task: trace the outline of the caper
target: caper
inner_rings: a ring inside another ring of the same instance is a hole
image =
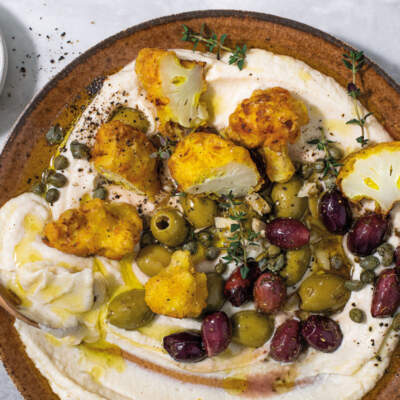
[[[360,265],[363,269],[368,270],[373,270],[378,267],[379,263],[380,263],[378,258],[374,256],[371,255],[364,258],[360,261]]]
[[[392,264],[393,263],[394,255],[394,250],[393,246],[389,243],[385,243],[378,247],[377,251],[378,253],[381,257],[381,261],[384,266],[388,266]]]
[[[394,318],[392,322],[392,327],[394,331],[400,331],[400,314],[397,314]]]
[[[36,182],[32,187],[32,192],[38,195],[40,195],[44,193],[46,188],[45,184],[41,182]]]
[[[365,316],[364,312],[360,309],[356,308],[352,308],[349,313],[349,315],[352,321],[358,323],[362,323],[364,320]]]
[[[330,265],[333,269],[338,270],[343,266],[344,262],[342,257],[338,255],[335,255],[330,258]]]
[[[67,178],[61,173],[58,172],[50,175],[49,176],[47,180],[47,183],[58,188],[64,187],[67,182]]]
[[[213,240],[213,236],[211,232],[207,231],[201,231],[197,236],[198,240],[206,247],[208,247],[212,245]]]
[[[57,170],[62,170],[67,168],[69,164],[69,163],[68,159],[64,156],[62,155],[58,155],[54,160],[53,165],[54,163],[54,168]]]
[[[155,243],[155,240],[153,236],[150,231],[144,231],[142,234],[140,244],[142,248]]]
[[[58,200],[60,196],[60,193],[58,189],[52,188],[48,190],[45,196],[46,201],[52,204]]]
[[[313,168],[311,164],[303,164],[301,167],[301,173],[304,179],[308,179],[312,174],[313,172]]]
[[[110,303],[108,307],[107,320],[113,325],[123,329],[130,330],[137,329],[149,323],[153,319],[154,315],[153,313],[147,305],[145,301],[145,290],[141,289],[134,289],[121,293],[114,298]]]
[[[333,189],[336,185],[336,176],[331,174],[328,174],[322,179],[324,183],[327,190],[329,190]]]
[[[225,271],[226,271],[227,267],[226,263],[220,262],[218,262],[215,266],[215,272],[222,275]]]
[[[325,168],[325,162],[321,160],[314,162],[314,170],[317,172],[322,172]]]
[[[79,142],[75,140],[71,142],[70,147],[70,148],[73,158],[78,159],[89,159],[90,155],[90,151],[88,147],[84,144]]]
[[[375,275],[373,271],[371,270],[364,270],[360,275],[360,279],[364,284],[368,284],[373,283],[375,279]]]
[[[364,286],[363,282],[362,282],[359,280],[349,280],[345,281],[344,285],[346,288],[347,289],[353,291],[357,291],[361,290]]]
[[[219,256],[220,252],[220,250],[216,247],[208,247],[206,251],[206,258],[209,260],[214,260]]]
[[[63,141],[64,137],[63,131],[60,125],[56,124],[55,126],[52,126],[46,134],[46,139],[48,143],[48,144],[52,145],[59,144]]]
[[[224,291],[224,285],[225,283],[223,279],[220,274],[213,272],[207,274],[207,286],[208,292],[207,305],[205,311],[207,313],[215,312],[221,309],[225,302]]]
[[[106,178],[105,177],[101,175],[97,175],[94,179],[93,182],[93,186],[94,190],[100,187],[104,186],[108,183]]]
[[[270,258],[274,258],[278,256],[281,252],[281,250],[278,246],[274,245],[270,245],[267,249],[266,251],[266,255]]]
[[[182,246],[183,251],[184,250],[188,250],[193,256],[196,253],[198,246],[197,242],[195,241],[190,241],[186,243]]]
[[[42,177],[41,178],[43,183],[48,183],[48,178],[56,172],[52,169],[45,168],[42,173]]]
[[[93,191],[92,197],[95,198],[102,199],[100,200],[105,200],[107,198],[108,192],[104,187],[99,187]]]
[[[328,152],[331,157],[336,160],[340,160],[343,156],[343,153],[341,149],[335,146],[330,145],[328,149]]]

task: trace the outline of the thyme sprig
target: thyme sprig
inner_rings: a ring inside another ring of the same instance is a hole
[[[228,238],[229,244],[226,249],[227,253],[223,258],[224,261],[228,263],[233,262],[240,267],[240,272],[243,279],[246,279],[250,270],[248,263],[248,256],[246,246],[249,245],[257,246],[259,244],[253,241],[257,239],[258,234],[251,229],[245,227],[244,224],[248,217],[247,213],[244,211],[235,211],[234,208],[243,204],[243,202],[234,198],[234,197],[231,191],[229,195],[224,197],[224,202],[220,203],[220,207],[230,211],[229,218],[234,221],[230,226],[230,231],[231,235]]]
[[[186,25],[183,25],[182,41],[193,42],[193,51],[195,50],[200,42],[204,43],[208,51],[212,53],[215,51],[218,61],[221,57],[221,52],[224,51],[231,53],[229,60],[229,64],[238,66],[239,70],[243,69],[246,56],[247,46],[245,43],[242,47],[237,44],[234,50],[224,44],[227,38],[227,34],[223,34],[218,37],[216,33],[212,32],[209,34],[207,34],[206,29],[206,25],[202,24],[200,32],[196,32]]]
[[[172,154],[177,143],[177,142],[171,140],[162,136],[163,135],[157,135],[160,143],[160,146],[157,151],[152,153],[150,156],[152,158],[159,158],[162,160],[167,160]]]
[[[342,60],[344,64],[352,73],[352,82],[349,83],[347,87],[348,95],[353,98],[353,102],[356,115],[356,117],[346,122],[346,124],[353,124],[358,125],[361,129],[361,135],[355,139],[363,147],[368,144],[368,140],[365,136],[365,125],[368,117],[372,115],[371,111],[363,116],[362,117],[357,101],[361,94],[361,90],[357,87],[356,83],[356,79],[357,73],[359,73],[365,64],[365,59],[363,51],[355,51],[351,50],[349,53],[345,53]]]
[[[316,145],[317,149],[324,152],[324,157],[322,160],[324,164],[324,167],[322,171],[324,177],[330,172],[337,176],[339,171],[336,169],[344,164],[340,163],[331,156],[329,150],[329,145],[330,145],[336,142],[331,140],[326,139],[325,131],[322,127],[318,127],[321,133],[321,137],[307,141],[308,144]]]

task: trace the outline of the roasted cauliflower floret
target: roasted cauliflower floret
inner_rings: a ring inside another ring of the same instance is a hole
[[[169,266],[164,269],[155,276],[149,279],[145,286],[145,300],[150,309],[155,313],[177,318],[198,317],[207,304],[208,291],[207,288],[207,279],[205,274],[196,272],[189,251],[176,251],[172,256]]]
[[[290,179],[295,171],[288,154],[287,144],[295,142],[300,134],[300,127],[308,123],[308,114],[304,103],[296,99],[285,89],[278,87],[254,91],[251,97],[242,101],[230,116],[226,134],[231,140],[248,148],[259,148],[265,159],[267,167],[266,173],[271,181],[284,182]]]
[[[179,142],[168,162],[168,167],[180,190],[191,194],[212,193],[219,195],[228,195],[231,191],[234,196],[244,196],[250,192],[257,191],[262,184],[262,180],[255,164],[251,158],[248,150],[229,141],[215,134],[202,132],[197,132],[189,135]]]
[[[125,255],[133,252],[135,245],[139,242],[142,229],[142,222],[136,210],[132,205],[125,203],[110,203],[97,199],[91,199],[80,204],[79,208],[70,209],[63,212],[57,221],[50,222],[45,226],[43,241],[48,245],[66,253],[82,256],[100,255],[112,259],[119,260]]]
[[[119,121],[113,121],[103,124],[100,128],[97,133],[94,147],[92,153],[92,158],[96,169],[108,179],[140,194],[145,194],[152,198],[160,191],[160,184],[157,171],[157,160],[150,155],[156,151],[156,149],[143,132]]]
[[[382,143],[371,146],[352,154],[346,158],[338,176],[337,183],[346,197],[353,201],[357,201],[364,198],[374,200],[377,207],[380,211],[386,214],[390,211],[394,204],[400,200],[400,142],[394,141],[392,142]]]
[[[206,105],[201,98],[206,89],[206,83],[204,77],[204,68],[205,64],[200,62],[180,60],[173,51],[149,48],[145,48],[140,51],[136,60],[135,69],[139,81],[145,90],[150,101],[156,105],[159,122],[159,131],[164,135],[172,139],[180,139],[183,135],[182,128],[195,128],[205,123],[208,117]]]

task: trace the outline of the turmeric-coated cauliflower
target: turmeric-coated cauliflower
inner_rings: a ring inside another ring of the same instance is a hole
[[[231,140],[248,148],[259,148],[265,159],[267,166],[267,175],[271,181],[282,182],[289,180],[295,171],[287,150],[287,144],[295,142],[300,134],[300,127],[308,123],[308,114],[304,103],[296,99],[285,89],[277,87],[264,90],[257,90],[252,93],[251,97],[243,100],[229,117],[229,126],[225,133]]]
[[[142,194],[146,194],[152,198],[160,191],[160,184],[157,171],[157,164],[156,159],[151,157],[152,153],[156,152],[156,149],[143,132],[119,121],[112,121],[102,125],[98,131],[96,137],[96,141],[92,153],[92,159],[97,170],[107,178],[116,183],[121,184],[129,189]]]
[[[69,209],[62,213],[58,220],[48,223],[44,229],[44,236],[43,241],[48,245],[66,253],[82,256],[100,255],[112,259],[119,260],[125,255],[133,252],[135,245],[139,242],[142,229],[142,222],[136,210],[132,205],[125,203],[109,203],[99,199],[91,199],[81,203],[79,208]]]
[[[198,317],[207,304],[208,291],[206,274],[202,273],[196,272],[189,251],[177,251],[173,253],[169,266],[164,269],[155,276],[149,279],[145,286],[145,300],[147,304],[154,313],[165,315],[176,318]]]
[[[148,99],[156,105],[159,122],[159,130],[163,135],[173,139],[180,139],[183,135],[183,128],[195,128],[205,123],[208,117],[208,113],[205,103],[201,98],[206,89],[206,83],[204,77],[204,63],[192,61],[180,60],[173,51],[150,48],[144,48],[139,53],[136,60],[135,69],[139,81],[147,93]]]
[[[168,162],[170,173],[177,183],[180,190],[191,194],[212,193],[219,195],[228,195],[231,191],[234,196],[243,196],[259,189],[263,181],[247,149],[237,145],[215,134],[202,132],[197,132],[189,135],[179,142]]]

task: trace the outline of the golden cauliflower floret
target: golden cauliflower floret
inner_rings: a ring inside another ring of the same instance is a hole
[[[234,196],[244,196],[250,192],[257,191],[263,182],[255,164],[250,155],[248,150],[229,141],[215,134],[202,132],[197,132],[189,135],[179,142],[168,162],[170,173],[177,183],[180,190],[191,194],[210,193],[221,195],[228,195],[231,191]]]
[[[292,163],[288,155],[287,144],[295,142],[300,134],[300,128],[309,122],[307,110],[303,102],[296,99],[285,89],[278,87],[254,91],[251,97],[242,101],[230,116],[229,121],[229,126],[226,131],[226,135],[232,140],[248,148],[261,148],[267,164],[267,175],[272,181],[283,182],[291,178],[295,171]]]
[[[58,220],[48,223],[44,229],[44,236],[43,240],[46,244],[63,252],[85,257],[85,256],[100,255],[112,259],[119,260],[125,255],[133,252],[135,245],[139,242],[142,229],[142,222],[136,210],[132,205],[125,203],[109,203],[99,199],[92,199],[81,203],[79,208],[69,209],[62,213]]]
[[[148,99],[156,105],[159,122],[159,130],[163,135],[173,139],[180,139],[183,135],[183,128],[195,128],[205,123],[208,117],[208,113],[205,103],[202,99],[202,95],[206,90],[206,83],[204,77],[204,63],[192,61],[180,60],[173,51],[150,48],[145,48],[140,51],[136,60],[135,70],[140,83],[146,91]]]
[[[164,269],[155,276],[149,279],[145,286],[145,300],[150,309],[155,313],[177,318],[198,317],[207,304],[208,291],[207,288],[207,279],[205,274],[196,271],[191,259],[189,251],[176,251],[172,256],[169,266]]]
[[[92,153],[92,158],[96,169],[107,178],[114,182],[122,185],[141,194],[146,194],[152,198],[160,191],[160,184],[157,171],[157,160],[150,155],[156,151],[156,149],[143,132],[119,121],[113,121],[103,124],[100,128],[97,133],[94,147]]]

